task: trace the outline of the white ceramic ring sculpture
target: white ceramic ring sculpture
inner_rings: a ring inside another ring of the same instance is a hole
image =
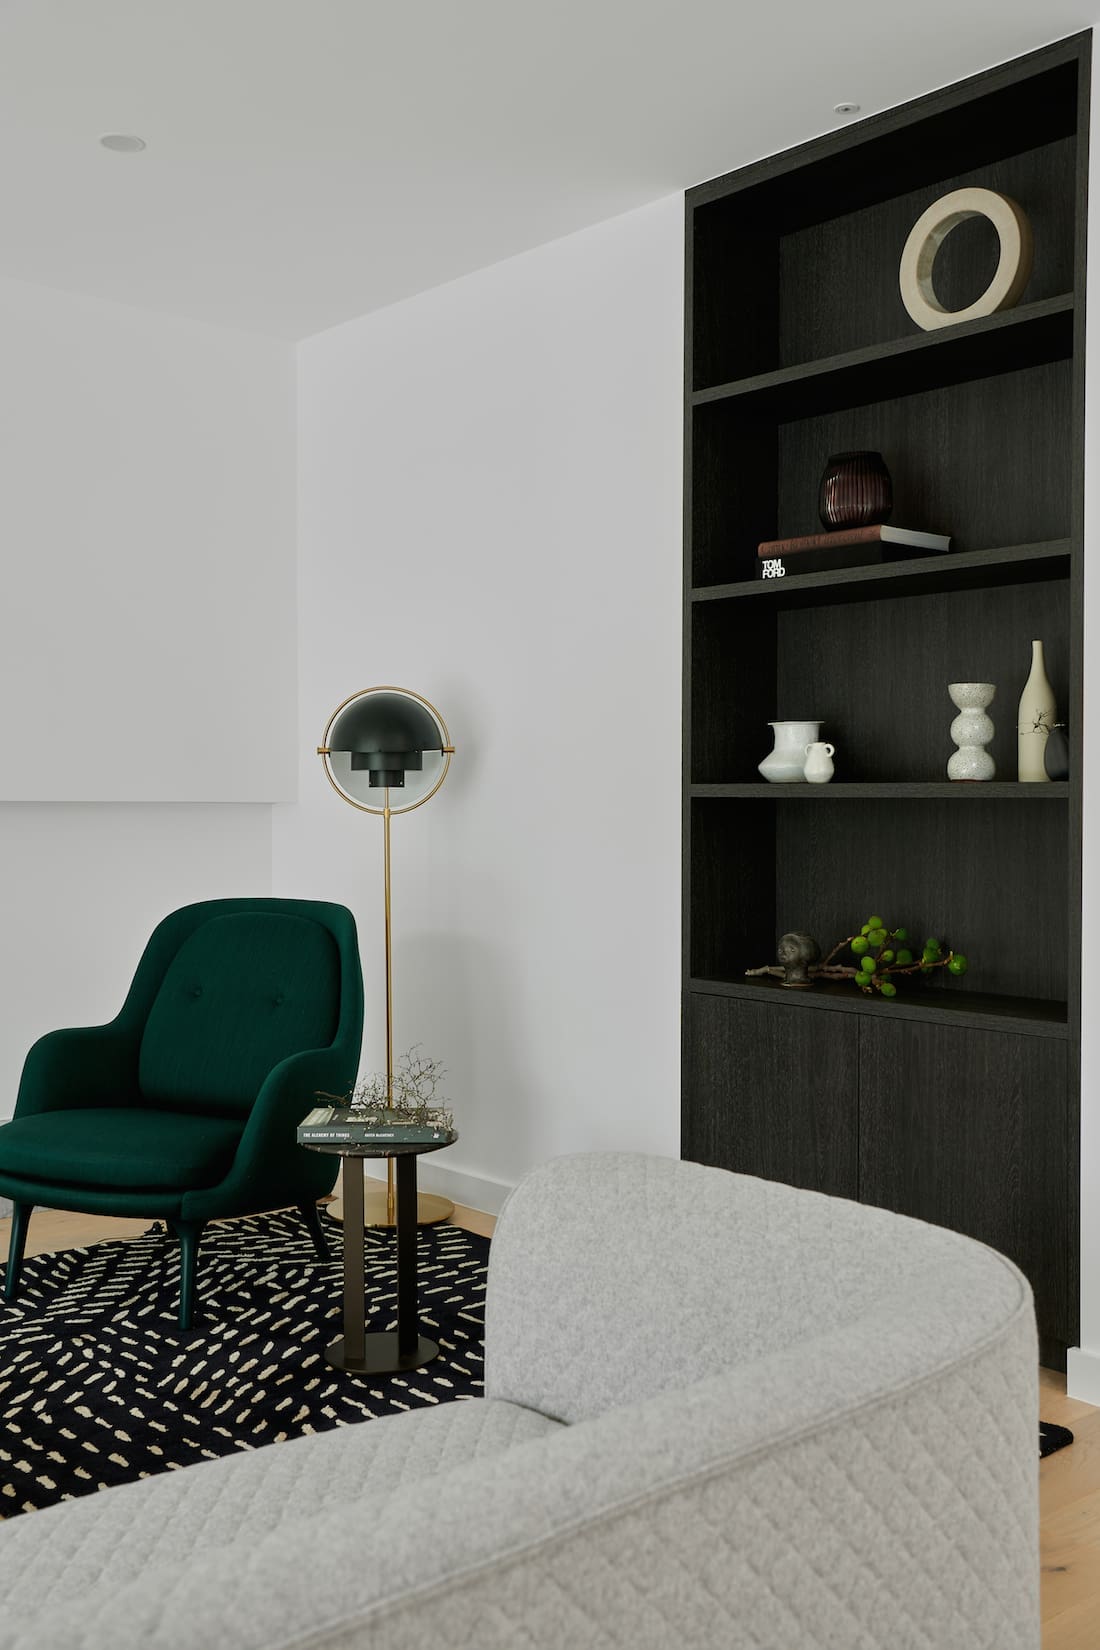
[[[903,249],[899,273],[901,297],[909,316],[922,330],[932,330],[987,316],[1017,304],[1032,273],[1033,241],[1031,227],[1021,207],[1008,197],[984,188],[966,187],[947,194],[927,209],[914,224]],[[964,220],[978,215],[988,218],[996,228],[1001,246],[997,270],[986,291],[973,303],[958,311],[947,311],[936,298],[932,277],[937,252],[951,230]]]

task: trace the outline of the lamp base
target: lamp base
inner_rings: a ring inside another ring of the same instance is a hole
[[[368,1181],[364,1194],[364,1228],[394,1229],[396,1221],[388,1216],[386,1185],[379,1182],[376,1191]],[[454,1204],[444,1197],[427,1193],[417,1193],[417,1226],[438,1224],[448,1220],[454,1214]],[[343,1199],[337,1198],[325,1206],[325,1213],[341,1223],[344,1219]]]

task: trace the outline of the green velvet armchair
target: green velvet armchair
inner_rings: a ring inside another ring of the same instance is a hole
[[[0,1193],[15,1205],[4,1291],[10,1301],[17,1293],[30,1213],[35,1205],[92,1213],[163,1219],[180,1241],[179,1327],[192,1327],[198,1248],[204,1225],[214,1219],[297,1205],[321,1256],[328,1259],[316,1204],[333,1187],[338,1159],[299,1148],[295,1129],[320,1092],[345,1093],[355,1081],[362,1039],[363,989],[354,917],[337,904],[274,898],[209,900],[182,908],[161,921],[148,942],[120,1014],[108,1025],[55,1031],[38,1040],[27,1056],[13,1119],[0,1127]]]

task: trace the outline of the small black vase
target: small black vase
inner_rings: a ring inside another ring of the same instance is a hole
[[[1048,733],[1044,749],[1044,766],[1048,779],[1055,781],[1066,780],[1069,775],[1069,751],[1068,740],[1065,728],[1061,726],[1053,726]]]
[[[829,531],[882,524],[889,519],[893,506],[892,482],[889,471],[880,453],[863,451],[837,454],[828,459],[821,479],[819,495],[819,513],[822,524]]]

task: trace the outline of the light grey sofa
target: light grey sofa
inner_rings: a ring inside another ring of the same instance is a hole
[[[558,1160],[528,1176],[507,1202],[493,1244],[486,1309],[486,1399],[441,1405],[178,1471],[11,1520],[0,1527],[0,1646],[8,1650],[270,1650],[291,1646],[333,1650],[520,1650],[722,1650],[731,1646],[788,1650],[1037,1650],[1037,1360],[1030,1290],[1018,1272],[998,1255],[954,1234],[845,1202],[667,1159],[599,1153]]]

